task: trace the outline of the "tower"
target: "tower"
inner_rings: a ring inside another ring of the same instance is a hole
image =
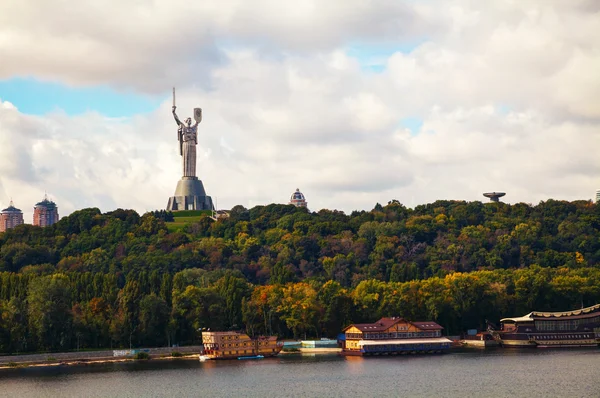
[[[293,205],[297,207],[307,207],[307,203],[304,196],[299,190],[298,187],[296,190],[291,196],[289,204]]]
[[[600,189],[598,189],[597,191],[596,189],[595,202],[595,203],[599,204],[600,202]]]
[[[37,203],[34,207],[33,221],[33,225],[44,227],[49,226],[54,224],[58,221],[59,217],[57,208],[56,204],[52,201],[48,200],[47,196],[45,196],[43,201]]]
[[[499,198],[504,196],[507,194],[503,192],[490,192],[488,193],[483,193],[483,196],[490,198],[490,201],[493,202],[499,202]]]
[[[0,232],[4,232],[9,229],[13,228],[24,223],[22,211],[14,206],[12,199],[9,206],[9,207],[5,209],[0,212]]]

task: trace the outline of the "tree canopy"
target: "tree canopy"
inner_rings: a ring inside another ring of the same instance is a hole
[[[382,316],[400,315],[412,320],[436,320],[451,334],[482,325],[486,319],[495,320],[536,310],[565,310],[600,302],[600,206],[587,201],[570,202],[550,200],[535,205],[452,201],[438,201],[409,209],[394,199],[385,206],[377,204],[372,211],[344,212],[324,210],[314,212],[288,205],[259,206],[249,209],[236,205],[227,218],[214,222],[208,216],[171,233],[165,223],[173,218],[165,211],[138,215],[135,211],[118,209],[104,214],[95,208],[77,211],[47,229],[23,224],[0,235],[0,352],[14,352],[199,343],[201,329],[245,329],[252,334],[277,334],[283,337],[334,336],[352,322],[373,321]]]

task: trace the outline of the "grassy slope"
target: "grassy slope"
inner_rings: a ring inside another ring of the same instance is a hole
[[[211,215],[211,211],[207,210],[187,210],[181,211],[173,212],[174,218],[174,222],[167,222],[166,225],[170,233],[171,232],[181,230],[187,224],[199,221],[202,217]]]

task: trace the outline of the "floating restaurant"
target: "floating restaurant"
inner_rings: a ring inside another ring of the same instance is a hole
[[[276,356],[283,349],[283,343],[277,341],[277,336],[262,336],[254,338],[249,337],[247,334],[234,331],[222,331],[214,332],[206,331],[202,333],[202,340],[204,349],[204,353],[200,359],[228,359],[256,357],[265,357]]]
[[[490,327],[490,331],[496,340],[504,347],[594,347],[600,346],[600,303],[591,307],[561,312],[544,312],[534,311],[524,316],[501,319],[501,330],[495,330]]]
[[[366,324],[353,324],[344,329],[343,355],[356,355],[360,356],[375,355],[391,355],[425,353],[442,353],[450,348],[451,340],[441,336],[442,327],[434,321],[420,322],[412,322],[399,317],[384,317],[374,323]]]

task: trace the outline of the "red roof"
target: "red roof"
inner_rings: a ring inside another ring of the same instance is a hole
[[[353,326],[360,330],[362,332],[379,332],[384,331],[388,329],[395,324],[405,320],[400,317],[384,317],[374,323],[357,324],[351,325],[344,329],[344,332]],[[435,322],[431,321],[423,321],[421,322],[408,322],[421,330],[441,330],[444,328]]]
[[[410,323],[422,330],[441,330],[444,328],[435,322],[431,321],[426,321],[422,322],[412,322]]]
[[[377,332],[386,330],[395,324],[399,322],[405,320],[400,317],[384,317],[374,323],[358,324],[354,324],[349,326],[342,331],[345,331],[353,326],[364,332]]]

